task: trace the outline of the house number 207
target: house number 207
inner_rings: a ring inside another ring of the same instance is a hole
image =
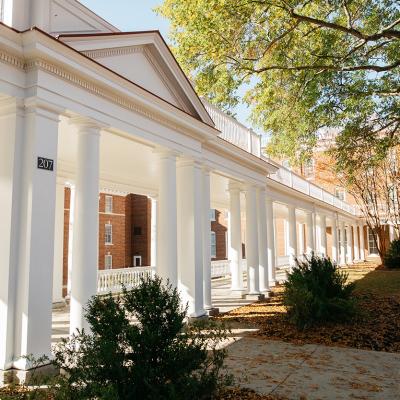
[[[49,171],[53,171],[54,165],[54,160],[45,158],[43,157],[38,157],[37,162],[37,168],[40,169],[48,170]]]

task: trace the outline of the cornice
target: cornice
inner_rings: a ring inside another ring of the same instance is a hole
[[[126,96],[118,94],[114,91],[80,76],[76,73],[68,70],[59,65],[54,64],[46,60],[39,58],[26,59],[7,52],[0,50],[0,61],[24,71],[28,72],[39,69],[54,75],[95,95],[99,96],[124,108],[135,112],[147,118],[163,125],[179,133],[201,140],[198,133],[191,131],[190,128],[185,129],[156,113],[144,107],[140,106],[135,102],[131,100]]]

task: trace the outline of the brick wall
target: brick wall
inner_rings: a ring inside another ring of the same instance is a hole
[[[226,212],[217,210],[215,212],[215,221],[211,221],[211,232],[215,232],[216,238],[216,257],[212,260],[220,260],[227,259],[227,248],[226,244],[227,240],[227,228],[228,224]]]
[[[131,206],[132,213],[132,256],[142,256],[142,265],[147,266],[151,265],[150,255],[151,251],[151,200],[145,196],[135,195],[131,195],[132,207]]]
[[[113,208],[111,213],[105,213],[105,197],[110,194],[99,193],[99,254],[98,263],[99,269],[104,269],[105,265],[105,255],[112,255],[112,269],[129,267],[133,267],[133,255],[138,255],[142,256],[142,265],[150,265],[151,227],[151,201],[145,196],[131,194],[124,196],[112,195]],[[69,188],[65,188],[64,217],[63,269],[63,295],[67,296],[68,272],[68,244],[69,238],[70,204],[71,192]],[[105,224],[112,224],[112,244],[105,244]]]

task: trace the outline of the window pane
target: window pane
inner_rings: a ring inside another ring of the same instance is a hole
[[[112,269],[112,255],[105,255],[105,269]]]
[[[110,224],[106,224],[105,227],[105,244],[112,244],[112,225]]]
[[[214,209],[210,209],[210,220],[212,221],[216,221],[216,210]]]
[[[105,196],[105,212],[108,213],[112,213],[113,211],[113,197],[111,196]]]
[[[211,232],[211,256],[212,258],[216,258],[216,236],[215,232]]]

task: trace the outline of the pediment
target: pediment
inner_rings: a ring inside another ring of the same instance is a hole
[[[214,124],[199,98],[158,32],[147,32],[143,33],[129,33],[94,35],[63,35],[58,38],[88,57],[150,92],[185,112],[210,125]]]
[[[89,33],[112,32],[118,31],[116,28],[77,1],[65,0],[52,0],[50,4],[50,32],[53,34],[72,33],[70,32],[79,33]]]

